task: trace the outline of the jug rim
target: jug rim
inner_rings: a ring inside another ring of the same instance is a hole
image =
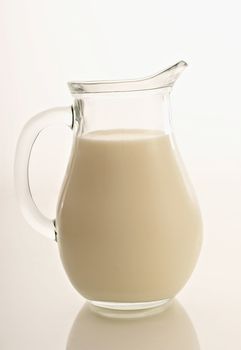
[[[85,94],[90,93],[107,93],[137,91],[150,90],[166,88],[171,88],[183,70],[187,67],[187,63],[184,61],[180,61],[172,66],[153,75],[151,75],[143,78],[120,80],[79,81],[72,81],[68,82],[68,84],[70,91],[73,96]]]

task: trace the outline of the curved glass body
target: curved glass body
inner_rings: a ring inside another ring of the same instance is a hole
[[[59,202],[56,220],[59,246],[63,264],[73,285],[83,296],[99,305],[113,307],[132,307],[136,302],[143,306],[143,303],[162,302],[172,298],[183,286],[191,274],[199,254],[201,239],[201,218],[195,197],[176,147],[170,124],[170,86],[122,91],[115,91],[115,86],[106,85],[109,91],[81,92],[77,94],[75,104],[75,138],[71,158]]]

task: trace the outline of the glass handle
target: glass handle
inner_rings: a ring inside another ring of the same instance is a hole
[[[15,173],[15,186],[20,206],[23,214],[27,222],[37,231],[41,233],[45,236],[56,241],[55,220],[51,220],[43,215],[35,203],[31,192],[29,178],[29,166],[32,148],[41,131],[47,127],[52,126],[65,125],[73,129],[73,114],[72,107],[57,107],[59,108],[54,108],[41,112],[28,121],[24,127],[21,133],[17,144],[14,169]]]

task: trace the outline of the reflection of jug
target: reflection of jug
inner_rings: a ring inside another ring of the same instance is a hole
[[[148,316],[151,310],[146,310],[147,314],[146,317],[131,319],[108,318],[95,313],[89,309],[87,304],[82,308],[74,322],[68,338],[66,350],[92,349],[105,350],[118,350],[149,349],[154,350],[158,349],[171,350],[199,350],[200,348],[196,333],[190,320],[183,308],[176,300],[167,310]],[[128,317],[132,317],[133,311],[126,311]],[[114,311],[118,313],[121,311]]]
[[[74,100],[73,106],[68,108],[56,108],[39,114],[27,123],[20,138],[17,149],[15,166],[16,174],[16,187],[23,212],[32,226],[50,238],[56,239],[64,267],[70,280],[79,293],[96,305],[113,308],[130,309],[151,307],[162,304],[174,296],[184,285],[192,272],[199,254],[201,242],[201,220],[198,206],[178,153],[170,125],[170,104],[169,97],[173,84],[186,65],[183,61],[154,76],[140,80],[113,82],[73,82],[69,84]],[[29,184],[28,168],[32,147],[39,133],[46,127],[63,123],[73,129],[74,137],[72,152],[59,199],[56,220],[52,221],[42,215],[33,201]]]

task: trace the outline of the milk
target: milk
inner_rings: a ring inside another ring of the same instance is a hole
[[[100,301],[131,302],[153,301],[173,297],[183,286],[191,274],[199,254],[201,242],[201,220],[199,210],[192,190],[170,136],[159,131],[122,129],[118,130],[98,131],[89,133],[77,138],[72,152],[72,156],[58,205],[57,222],[58,242],[63,265],[74,287],[87,299]]]

